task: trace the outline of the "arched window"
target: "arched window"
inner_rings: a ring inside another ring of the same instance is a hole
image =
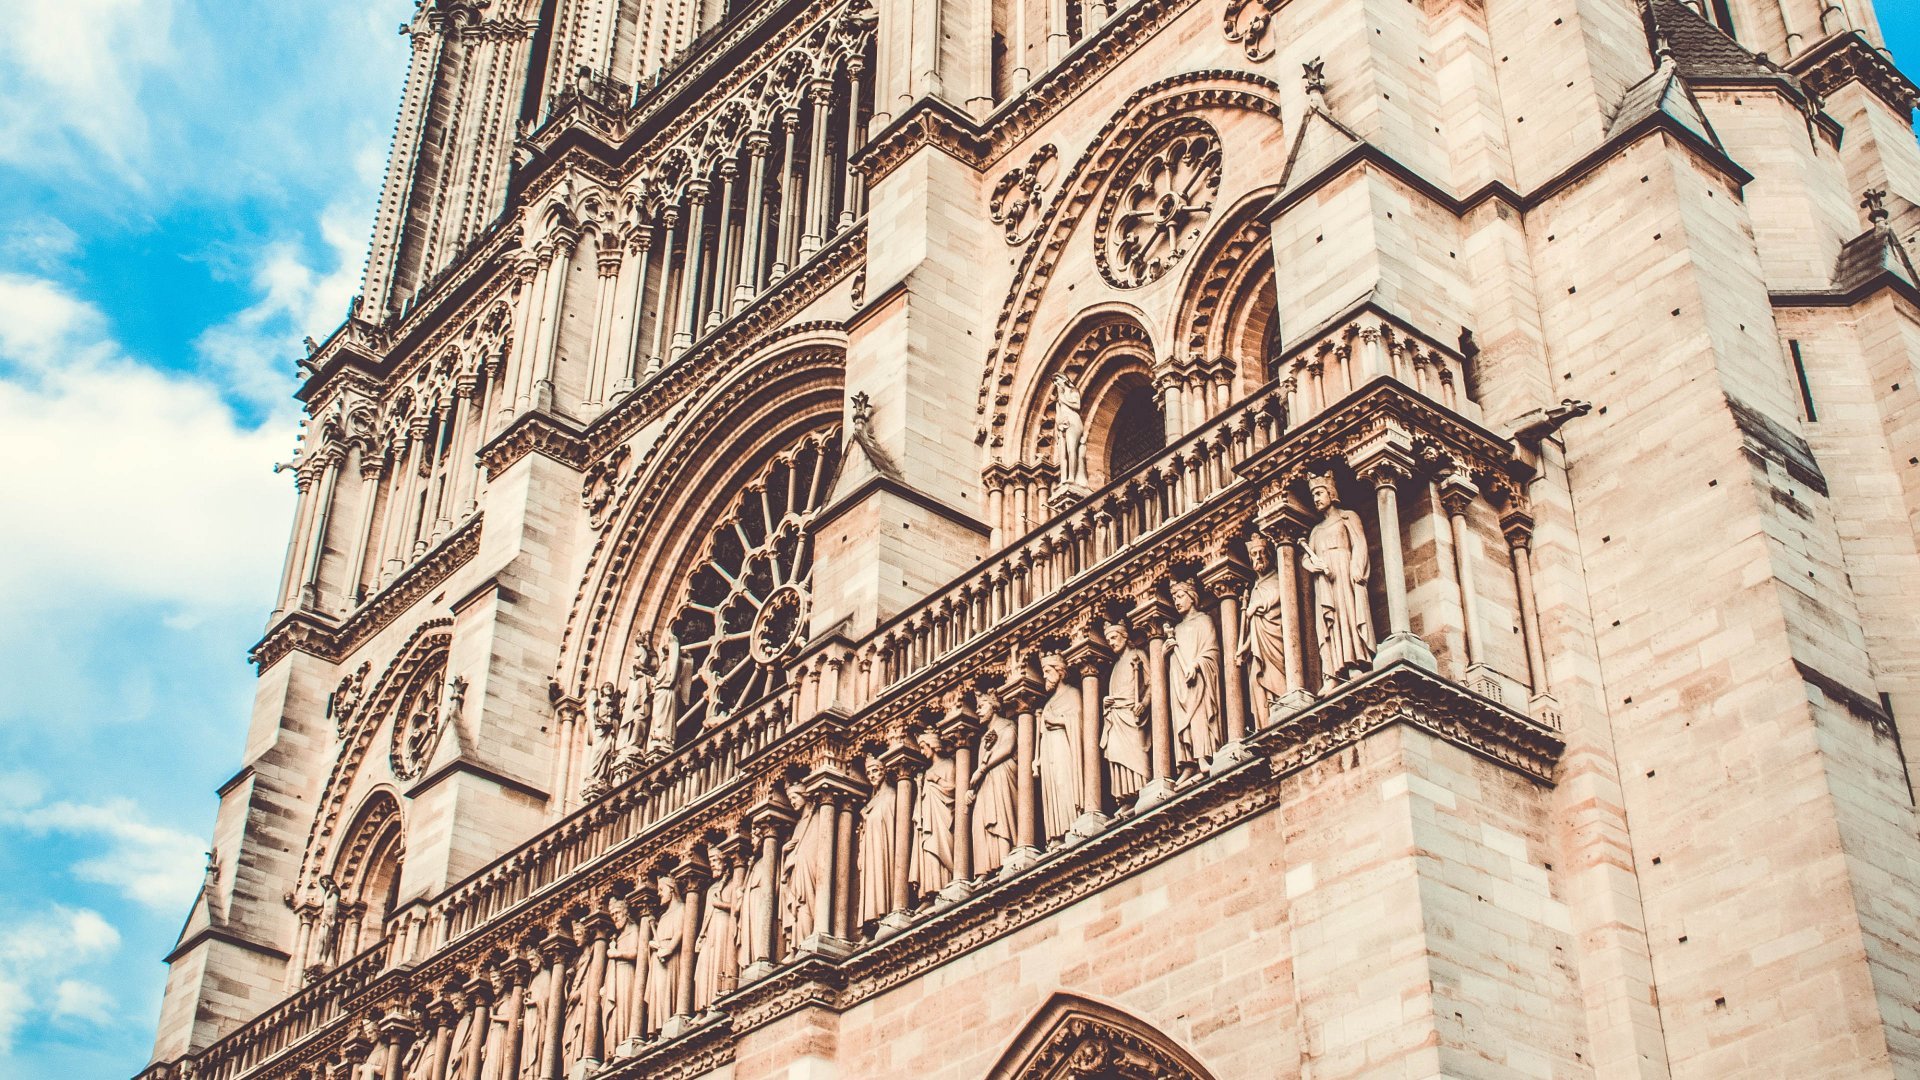
[[[1191,1054],[1150,1025],[1115,1008],[1069,994],[1056,994],[1027,1024],[988,1075],[988,1080],[1212,1080],[1211,1075]]]
[[[1112,420],[1107,440],[1106,478],[1110,481],[1121,476],[1164,449],[1166,444],[1165,424],[1151,387],[1144,382],[1139,382],[1126,389]]]
[[[400,879],[405,856],[404,822],[399,802],[389,790],[376,790],[365,802],[347,833],[332,875],[323,879],[322,890],[333,894],[323,902],[323,913],[313,943],[312,959],[323,966],[334,966],[351,958],[380,940],[399,900]]]

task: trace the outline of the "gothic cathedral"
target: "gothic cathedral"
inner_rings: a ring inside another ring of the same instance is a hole
[[[209,870],[174,950],[149,1080],[692,1080],[1920,1076],[1920,272],[1920,148],[1909,125],[1920,91],[1885,52],[1872,0],[422,0],[361,298],[303,361],[300,497],[240,769],[223,787]]]

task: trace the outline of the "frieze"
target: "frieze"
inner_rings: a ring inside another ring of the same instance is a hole
[[[1789,63],[1786,68],[1819,97],[1830,97],[1849,82],[1857,82],[1905,119],[1920,103],[1920,89],[1857,31],[1850,31],[1827,39]]]

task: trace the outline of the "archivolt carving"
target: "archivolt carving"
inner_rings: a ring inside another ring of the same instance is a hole
[[[323,787],[305,849],[297,881],[303,888],[314,880],[316,868],[328,864],[342,819],[346,801],[379,723],[394,711],[403,693],[413,686],[423,671],[444,669],[452,619],[429,620],[417,628],[379,679],[355,717],[343,739],[343,745]]]
[[[1280,87],[1262,76],[1236,71],[1204,71],[1173,77],[1139,90],[1113,115],[1061,185],[1060,193],[1048,206],[1037,234],[1042,241],[1027,246],[1001,311],[978,396],[977,411],[981,423],[976,439],[993,449],[1005,444],[1009,401],[1006,391],[1013,383],[1038,308],[1068,239],[1109,177],[1115,176],[1121,163],[1152,129],[1171,119],[1207,109],[1243,109],[1280,121]]]
[[[1211,1074],[1182,1048],[1147,1024],[1115,1008],[1072,995],[1059,994],[1042,1008],[988,1075],[988,1080],[1212,1080]]]
[[[1003,226],[1006,242],[1013,247],[1025,243],[1039,226],[1045,201],[1045,190],[1052,182],[1057,171],[1058,151],[1050,142],[1037,150],[1025,164],[1004,174],[996,185],[990,203],[991,220]]]
[[[1095,260],[1107,282],[1119,288],[1136,288],[1157,280],[1186,253],[1212,213],[1221,182],[1222,150],[1218,132],[1203,120],[1191,116],[1169,122],[1156,130],[1128,156],[1103,202],[1096,220]]]
[[[843,350],[838,334],[813,326],[801,336],[773,335],[742,351],[751,359],[714,372],[714,380],[691,390],[614,497],[609,521],[595,544],[562,641],[559,680],[584,698],[586,688],[606,679],[622,680],[623,652],[636,635],[664,632],[663,608],[690,574],[696,539],[712,527],[692,526],[688,518],[704,506],[719,515],[711,495],[714,485],[725,482],[714,470],[735,467],[747,458],[793,445],[808,433],[837,422],[842,408]]]
[[[1221,224],[1197,256],[1183,291],[1186,298],[1174,342],[1184,347],[1188,358],[1208,359],[1227,357],[1241,364],[1241,373],[1247,385],[1256,385],[1270,376],[1267,371],[1248,366],[1249,362],[1270,359],[1258,355],[1261,342],[1248,339],[1272,314],[1271,287],[1272,261],[1264,255],[1268,237],[1267,223],[1257,214],[1277,188],[1265,185],[1246,194],[1233,209],[1220,216]]]

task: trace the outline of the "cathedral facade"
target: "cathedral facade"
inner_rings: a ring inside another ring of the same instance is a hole
[[[1908,253],[1920,222],[1919,90],[1886,56],[1870,0],[422,0],[363,291],[344,324],[301,361],[307,423],[293,471],[300,496],[239,772],[223,786],[208,871],[174,951],[149,1080],[441,1080],[1029,1078],[1920,1076],[1920,278]]]

